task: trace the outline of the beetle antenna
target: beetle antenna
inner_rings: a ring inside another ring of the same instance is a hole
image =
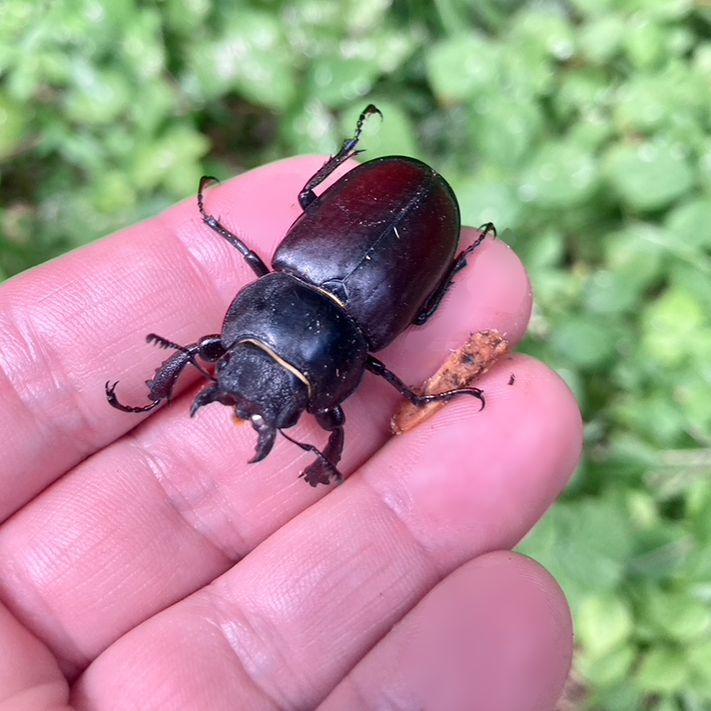
[[[154,333],[151,333],[146,336],[146,341],[151,344],[157,345],[159,348],[164,349],[172,348],[189,356],[189,362],[205,377],[215,382],[215,377],[198,363],[195,359],[196,347],[189,348],[173,342]]]
[[[146,337],[146,343],[157,345],[160,348],[165,349],[172,348],[184,353],[188,353],[189,349],[181,345],[171,341],[154,333],[149,333]]]
[[[308,451],[314,454],[318,457],[318,461],[323,465],[331,476],[338,482],[342,481],[342,475],[334,464],[318,449],[313,445],[306,443],[300,442],[292,438],[281,429],[279,431],[283,437],[303,450]],[[312,467],[308,467],[299,475],[305,478],[314,487],[318,481],[314,481],[311,477],[306,475]],[[318,480],[322,483],[328,483],[328,481],[322,480]]]

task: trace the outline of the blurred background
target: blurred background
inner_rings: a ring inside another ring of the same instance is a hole
[[[369,157],[397,152],[422,158],[444,174],[456,190],[468,225],[494,221],[528,266],[535,288],[536,308],[524,349],[551,364],[576,392],[586,420],[586,458],[565,496],[520,548],[555,574],[569,597],[576,620],[578,649],[565,709],[700,711],[711,708],[711,32],[711,0],[408,0],[110,0],[2,0],[0,16],[0,279],[190,198],[203,172],[225,178],[265,162],[302,152],[332,153],[366,103],[376,102],[386,118],[369,122],[363,143]]]

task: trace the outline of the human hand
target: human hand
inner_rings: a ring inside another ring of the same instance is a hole
[[[224,311],[239,287],[254,278],[238,253],[201,223],[193,199],[160,216],[19,277],[0,288],[0,430],[4,439],[0,514],[0,709],[124,709],[395,708],[516,710],[552,708],[566,677],[572,649],[571,623],[562,593],[547,573],[530,560],[509,552],[563,489],[581,454],[581,421],[569,389],[544,365],[522,355],[505,360],[476,384],[486,391],[487,407],[461,397],[411,432],[392,438],[387,423],[400,401],[389,385],[369,375],[346,404],[346,444],[340,470],[350,475],[344,486],[310,488],[296,476],[313,457],[282,440],[263,463],[247,465],[255,445],[252,427],[236,427],[226,408],[214,405],[191,420],[187,412],[195,390],[186,383],[176,401],[144,420],[109,408],[102,383],[119,378],[126,402],[142,402],[145,380],[166,355],[144,343],[145,334],[153,331],[182,343],[218,330]],[[515,344],[524,334],[531,306],[530,289],[521,263],[502,241],[486,240],[457,278],[436,316],[421,328],[412,328],[378,356],[408,383],[418,384],[473,331],[497,327]],[[296,193],[322,161],[312,156],[267,166],[209,192],[209,209],[267,258],[299,212]],[[320,444],[324,433],[306,416],[295,429],[300,440]]]

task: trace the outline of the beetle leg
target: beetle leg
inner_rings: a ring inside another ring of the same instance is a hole
[[[361,113],[357,121],[353,137],[345,139],[339,151],[326,162],[308,181],[304,186],[298,196],[299,202],[304,211],[317,197],[313,190],[321,183],[340,165],[347,160],[360,152],[356,148],[362,132],[362,128],[367,117],[376,113],[382,117],[382,113],[373,104],[369,104]]]
[[[179,350],[168,358],[157,368],[152,379],[146,381],[150,403],[144,406],[130,406],[122,404],[116,396],[115,391],[118,381],[110,385],[109,381],[105,385],[105,391],[109,404],[122,411],[133,413],[147,412],[155,408],[164,400],[169,400],[175,383],[179,375],[187,364],[191,362],[191,354]]]
[[[413,324],[418,325],[423,325],[436,311],[446,293],[453,284],[453,276],[467,265],[466,257],[474,251],[489,234],[496,236],[496,229],[493,223],[489,222],[484,224],[479,228],[480,234],[473,244],[462,250],[450,266],[441,283],[426,301],[421,310],[413,320]]]
[[[124,412],[131,413],[138,413],[147,412],[155,408],[161,403],[162,399],[152,400],[148,405],[142,406],[130,406],[122,404],[114,393],[119,381],[115,381],[112,385],[110,381],[105,382],[105,393],[109,404],[115,408]]]
[[[170,400],[174,386],[180,374],[187,365],[191,364],[199,370],[201,374],[210,379],[214,379],[212,375],[200,365],[196,358],[200,357],[207,361],[217,360],[224,352],[220,336],[215,334],[203,337],[196,343],[185,347],[154,334],[149,334],[146,338],[147,342],[156,344],[163,348],[173,348],[178,350],[162,363],[156,370],[153,378],[146,381],[148,387],[150,403],[144,406],[130,406],[122,404],[116,396],[115,391],[118,381],[111,385],[109,381],[105,385],[105,391],[109,404],[118,409],[125,412],[137,413],[150,411],[156,407],[164,400]]]
[[[316,413],[316,420],[321,427],[330,433],[328,441],[323,453],[323,459],[319,458],[306,468],[299,476],[305,479],[311,486],[315,486],[319,483],[329,484],[329,473],[335,471],[334,478],[338,483],[342,483],[342,477],[336,466],[340,460],[344,443],[344,430],[345,416],[341,407],[334,408]],[[324,464],[324,460],[331,466],[329,468]]]
[[[312,445],[300,442],[292,438],[282,430],[279,431],[285,438],[305,451],[310,451],[319,458],[306,468],[299,476],[303,478],[314,488],[319,484],[329,484],[331,477],[340,484],[343,479],[342,475],[335,465],[340,458],[340,454],[343,446],[343,433],[342,424],[345,418],[340,407],[326,412],[333,413],[335,418],[340,417],[341,425],[334,425],[326,449],[322,452]],[[324,421],[317,414],[317,418],[322,426]],[[336,459],[331,459],[332,455]]]
[[[389,370],[386,367],[383,363],[369,353],[365,366],[367,370],[383,378],[414,405],[420,407],[431,402],[445,402],[459,395],[470,395],[475,397],[480,400],[482,410],[485,405],[484,393],[481,389],[474,387],[450,389],[440,393],[427,395],[419,395],[407,386],[402,380]]]
[[[262,259],[241,240],[234,234],[226,228],[214,217],[206,212],[204,205],[204,190],[206,185],[211,182],[217,182],[217,179],[211,176],[202,176],[199,182],[197,197],[198,208],[204,223],[225,239],[242,254],[246,262],[258,277],[264,276],[270,271]]]

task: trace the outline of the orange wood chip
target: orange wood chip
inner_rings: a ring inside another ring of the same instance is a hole
[[[509,343],[501,333],[496,330],[487,330],[473,333],[467,342],[460,348],[453,352],[437,371],[423,385],[418,393],[425,394],[434,394],[451,389],[471,386],[476,379],[487,371],[499,360],[509,353]],[[394,434],[401,434],[410,430],[431,416],[447,403],[443,402],[430,403],[420,408],[406,401],[391,420],[391,429]]]

